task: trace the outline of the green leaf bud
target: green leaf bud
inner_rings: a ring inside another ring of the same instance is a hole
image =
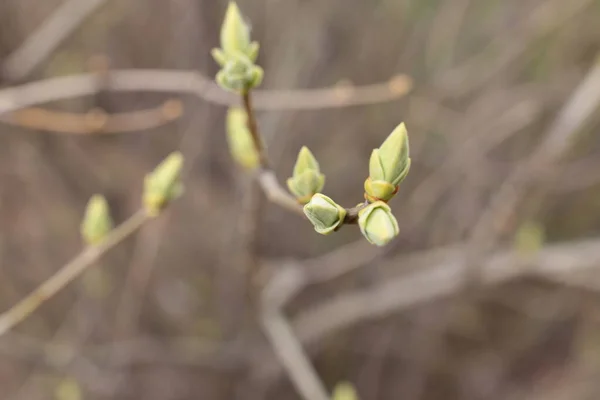
[[[260,44],[256,41],[252,41],[254,42],[251,42],[248,48],[248,50],[246,54],[250,60],[254,63],[257,59],[259,54]]]
[[[241,166],[247,169],[253,169],[259,166],[260,161],[258,153],[253,139],[247,124],[247,115],[245,109],[234,107],[228,110],[226,121],[226,129],[228,146],[233,159]]]
[[[101,195],[93,195],[90,199],[87,205],[84,217],[81,226],[81,234],[85,242],[90,245],[96,245],[103,241],[106,236],[112,230],[113,225],[108,204],[105,198]]]
[[[239,8],[235,2],[231,1],[226,11],[220,34],[220,41],[223,52],[228,55],[232,55],[238,53],[249,55],[248,53],[251,47],[250,38],[250,30],[241,13]]]
[[[154,171],[145,177],[144,184],[143,202],[147,212],[151,215],[156,216],[171,201],[180,196],[183,192],[183,186],[181,180],[181,174],[184,160],[182,154],[178,152],[172,153],[157,166]]]
[[[258,86],[262,83],[264,73],[261,67],[254,65],[246,55],[238,54],[235,56],[228,57],[226,62],[222,69],[216,74],[216,81],[223,89],[240,93]],[[213,57],[216,54],[221,54],[218,52],[213,52]]]
[[[359,400],[358,395],[353,385],[347,382],[342,382],[337,384],[333,391],[332,400]]]
[[[225,53],[219,48],[214,48],[211,50],[211,54],[216,63],[221,67],[224,67],[227,61],[227,57]]]
[[[304,145],[299,152],[293,172],[293,176],[286,181],[289,189],[296,197],[301,204],[306,204],[312,197],[316,193],[321,191],[325,182],[325,176],[320,171],[319,165],[316,159],[309,149]]]
[[[320,193],[316,193],[304,207],[304,213],[313,225],[315,230],[319,233],[325,235],[329,234],[337,229],[343,222],[346,215],[346,210],[335,202],[330,198]]]
[[[386,139],[379,149],[373,150],[369,163],[369,177],[365,182],[365,197],[369,202],[380,201],[389,201],[397,192],[398,186],[406,176],[410,169],[411,161],[409,155],[409,146],[407,130],[404,123],[400,123]]]
[[[369,242],[378,246],[384,246],[396,236],[398,235],[399,229],[397,221],[391,211],[391,209],[384,201],[378,201],[368,205],[358,213],[358,223],[362,234]]]
[[[397,192],[399,187],[387,182],[382,180],[378,180],[374,181],[370,177],[365,180],[364,184],[365,194],[365,199],[370,203],[378,201],[383,201],[388,202]]]

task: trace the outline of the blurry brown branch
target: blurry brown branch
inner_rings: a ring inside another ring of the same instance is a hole
[[[268,300],[270,304],[275,304],[282,308],[305,288],[311,285],[329,281],[351,272],[371,262],[383,253],[382,249],[374,246],[363,239],[361,239],[338,248],[324,255],[301,262],[294,260],[281,260],[276,262],[270,261],[266,263],[267,270],[276,270],[268,280],[264,290],[264,295]]]
[[[457,293],[462,289],[463,276],[469,267],[461,245],[456,245],[403,255],[384,261],[380,267],[379,282],[368,288],[341,295],[313,306],[293,319],[293,326],[301,343],[308,345],[358,323],[369,321]],[[524,255],[511,250],[499,251],[482,261],[482,284],[493,285],[526,275],[536,275],[552,281],[593,290],[600,290],[600,283],[589,280],[589,275],[600,268],[600,238],[549,245],[534,254]],[[291,298],[287,293],[290,289],[296,293],[308,282],[305,265],[299,264],[288,264],[286,269],[276,274],[265,292],[272,302],[279,300],[281,306]],[[256,370],[254,376],[259,379],[274,375],[280,369],[272,362],[267,362],[264,354],[260,354],[262,368]],[[340,252],[335,258],[328,259],[324,256],[321,261],[345,261]],[[338,264],[319,264],[323,270]],[[360,261],[350,263],[353,268],[363,265]],[[316,263],[308,269],[316,271],[319,261],[315,259]],[[338,271],[343,274],[345,268]],[[331,278],[339,276],[335,273]]]
[[[50,110],[42,108],[28,108],[11,112],[0,116],[0,121],[12,125],[30,129],[43,130],[52,132],[74,134],[112,134],[137,132],[155,128],[177,119],[182,115],[182,103],[178,100],[172,98],[159,107],[127,112],[108,114],[100,109],[95,109],[83,114]]]
[[[0,90],[0,114],[53,101],[95,94],[101,90],[109,91],[182,93],[194,95],[209,102],[224,105],[237,105],[242,102],[238,97],[221,89],[214,83],[199,72],[193,71],[131,69],[127,70],[112,70],[105,75],[99,74],[87,74],[59,77],[29,83]],[[253,92],[254,98],[253,107],[258,110],[312,110],[370,104],[391,101],[401,98],[410,91],[412,84],[410,78],[404,75],[398,75],[383,83],[361,86],[352,86],[296,90],[257,90]]]
[[[392,278],[388,276],[382,279],[383,283],[378,284],[371,288],[341,296],[318,305],[296,317],[294,324],[303,343],[309,343],[360,321],[370,320],[455,293],[461,288],[462,275],[468,267],[460,246],[448,248],[400,257],[387,262],[388,265],[397,267],[406,263],[412,271]],[[569,243],[550,245],[529,256],[523,256],[511,251],[501,251],[484,260],[482,266],[482,282],[487,285],[495,284],[529,274],[537,275],[567,284],[576,284],[581,280],[572,278],[579,272],[600,267],[600,239],[596,238]]]
[[[259,170],[257,173],[257,179],[268,200],[292,212],[300,215],[304,215],[303,212],[302,207],[279,183],[273,171],[269,170]]]
[[[144,210],[139,210],[123,223],[111,231],[99,245],[87,247],[70,261],[61,268],[31,293],[7,311],[0,315],[0,335],[4,334],[20,322],[26,318],[47,300],[53,296],[87,269],[90,267],[111,249],[135,232],[145,223],[151,218]]]
[[[311,363],[301,344],[295,335],[279,304],[270,302],[270,296],[265,296],[266,290],[261,290],[260,295],[260,305],[258,313],[261,324],[279,360],[287,372],[298,393],[302,395],[305,400],[327,400],[329,396],[322,382]],[[270,163],[264,147],[263,138],[260,134],[252,101],[252,94],[250,90],[245,90],[242,94],[242,101],[247,117],[247,127],[251,134],[256,152],[259,158],[260,165],[259,176],[259,182],[265,182],[265,178],[260,179],[261,175],[265,174],[269,186],[261,185],[270,201],[277,204],[281,201],[281,206],[304,215],[302,206],[280,186],[273,172],[270,167]],[[250,278],[252,283],[260,271],[252,265],[253,269],[250,273]],[[276,194],[269,196],[269,190]]]
[[[307,400],[325,400],[330,399],[326,389],[317,374],[301,344],[289,323],[278,308],[272,308],[268,303],[263,305],[263,311],[261,315],[262,323],[265,332],[269,339],[275,353],[291,380],[297,391],[302,394],[303,398]]]
[[[503,226],[515,209],[522,197],[528,191],[528,186],[533,180],[543,175],[544,170],[559,162],[564,155],[570,148],[583,125],[597,108],[600,103],[600,55],[558,114],[538,148],[506,178],[493,197],[489,206],[483,213],[473,228],[467,246],[469,262],[471,267],[469,280],[477,280],[479,261],[492,246],[496,238],[499,226]]]
[[[26,77],[39,65],[67,38],[96,10],[106,3],[106,0],[65,0],[35,31],[27,37],[26,41],[16,50],[8,56],[3,66],[3,76],[12,81],[20,80]]]
[[[242,94],[242,103],[248,117],[247,124],[253,140],[255,149],[259,157],[260,167],[257,173],[257,178],[267,198],[272,202],[281,206],[281,207],[300,215],[304,216],[303,208],[301,204],[280,185],[274,173],[271,169],[269,159],[264,147],[263,139],[259,131],[252,99],[252,95],[249,91]],[[362,207],[362,205],[355,207],[346,209],[347,214],[344,220],[344,224],[357,224],[358,212]]]

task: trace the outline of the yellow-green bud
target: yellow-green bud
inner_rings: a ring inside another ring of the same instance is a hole
[[[223,67],[230,57],[235,57],[241,55],[246,56],[253,64],[258,57],[259,47],[258,42],[250,40],[250,29],[248,25],[245,21],[236,3],[230,2],[226,11],[220,34],[220,39],[221,49],[212,49],[211,53],[218,64]]]
[[[399,229],[397,221],[391,211],[391,208],[384,202],[378,201],[368,205],[358,213],[358,221],[359,227],[363,235],[369,242],[378,246],[384,246],[396,236],[398,235]]]
[[[304,207],[304,213],[313,225],[315,230],[319,233],[325,235],[329,234],[334,231],[342,224],[346,215],[346,210],[333,201],[331,198],[320,193],[316,193]]]
[[[341,383],[337,384],[333,391],[332,400],[359,400],[358,395],[354,387],[350,383],[346,382]]]
[[[262,83],[264,72],[260,66],[254,65],[248,57],[239,53],[238,55],[228,57],[222,69],[216,74],[216,81],[219,86],[226,90],[240,93],[258,86]]]
[[[314,194],[320,192],[324,186],[325,176],[320,171],[319,165],[316,159],[311,152],[306,146],[303,146],[298,155],[293,172],[293,176],[286,181],[289,189],[296,197],[301,204],[306,204]]]
[[[387,138],[379,149],[374,149],[371,155],[369,163],[369,177],[365,182],[365,197],[369,202],[382,201],[389,201],[397,192],[399,183],[405,178],[409,171],[411,162],[409,155],[409,146],[407,130],[404,123],[400,123]]]
[[[247,124],[247,115],[245,110],[241,108],[230,108],[227,113],[226,124],[227,140],[230,152],[233,158],[238,164],[247,169],[254,169],[260,164],[259,156],[257,151],[251,134]]]
[[[250,30],[243,17],[238,6],[235,2],[230,1],[227,8],[221,29],[220,38],[221,49],[227,54],[241,53],[245,54],[250,44]]]
[[[90,245],[96,245],[100,243],[113,228],[113,223],[110,214],[109,207],[105,198],[101,195],[93,195],[90,199],[87,205],[84,217],[81,226],[81,234],[85,242]]]
[[[183,192],[183,186],[181,180],[181,173],[184,160],[182,154],[178,152],[172,153],[157,166],[154,171],[145,177],[144,184],[143,202],[147,212],[151,215],[156,216],[171,201],[180,196]]]

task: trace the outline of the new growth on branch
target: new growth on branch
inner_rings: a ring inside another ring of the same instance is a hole
[[[399,232],[399,225],[388,203],[398,191],[400,183],[405,179],[410,169],[408,133],[404,123],[400,123],[378,149],[374,149],[369,160],[369,175],[364,184],[365,201],[352,208],[345,208],[321,192],[325,183],[325,175],[321,173],[318,161],[307,147],[303,146],[299,152],[292,175],[287,181],[288,193],[281,189],[290,199],[270,196],[275,203],[285,199],[286,207],[291,199],[295,201],[319,234],[327,235],[336,231],[345,224],[358,224],[362,234],[371,243],[378,246],[386,246]],[[263,69],[255,63],[258,57],[259,43],[250,39],[250,30],[235,2],[230,2],[226,12],[220,35],[221,48],[212,49],[211,54],[221,68],[216,75],[216,83],[226,90],[241,94],[244,108],[233,107],[229,109],[226,121],[227,140],[232,157],[243,169],[265,172],[270,170],[261,136],[258,129],[251,100],[251,90],[261,84],[263,77]]]

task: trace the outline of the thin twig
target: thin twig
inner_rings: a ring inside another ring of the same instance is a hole
[[[180,100],[168,100],[162,106],[141,110],[109,114],[99,109],[95,109],[83,114],[50,110],[35,107],[18,110],[0,116],[0,121],[8,124],[25,128],[70,134],[113,134],[139,132],[158,127],[179,118],[182,114],[182,106]]]
[[[112,231],[100,245],[87,247],[74,258],[27,296],[10,309],[0,315],[0,336],[5,333],[27,317],[47,300],[53,296],[87,269],[90,267],[111,249],[136,231],[146,222],[151,218],[144,210],[140,210]]]
[[[106,2],[106,0],[67,0],[53,12],[53,14],[44,21],[35,32],[32,33],[20,47],[7,57],[3,67],[4,76],[12,81],[22,79],[28,75],[41,63],[69,36],[96,10]]]
[[[104,77],[94,73],[51,78],[0,90],[0,114],[19,109],[53,101],[95,94],[102,89],[107,91],[181,93],[194,95],[211,103],[228,106],[240,104],[241,100],[233,94],[224,91],[202,74],[195,71],[146,69],[109,70]],[[341,88],[337,87],[314,89],[255,90],[253,106],[256,110],[312,110],[374,104],[397,100],[409,92],[412,84],[410,78],[404,75],[398,75],[385,82],[361,86]],[[99,85],[99,80],[107,81],[107,86]]]
[[[295,198],[292,197],[279,183],[273,171],[260,169],[258,172],[257,179],[268,200],[292,212],[300,215],[304,215],[302,207]]]
[[[467,256],[470,267],[466,278],[469,283],[473,283],[478,280],[479,270],[479,262],[485,253],[490,250],[498,234],[496,227],[504,225],[526,192],[532,180],[542,175],[545,169],[560,161],[561,157],[570,149],[576,136],[584,124],[600,104],[600,56],[598,56],[594,64],[571,95],[556,117],[543,141],[532,155],[524,162],[516,167],[501,185],[492,199],[490,205],[479,219],[472,230],[467,245],[468,249]]]
[[[413,272],[390,278],[386,277],[383,282],[368,289],[353,292],[322,303],[302,313],[296,318],[294,324],[302,343],[309,343],[355,323],[382,317],[386,315],[458,292],[462,286],[462,275],[468,267],[461,246],[439,252],[434,258],[438,258],[437,263],[429,264],[433,261],[429,250],[419,255],[411,255],[411,266],[419,266]],[[529,258],[524,258],[512,250],[499,252],[482,262],[482,283],[489,285],[496,284],[528,274],[534,274],[544,278],[570,285],[579,285],[583,279],[575,276],[575,272],[597,268],[600,257],[600,238],[569,243],[565,243],[547,246]],[[397,266],[405,258],[401,256],[401,260],[391,260],[390,265]]]
[[[327,391],[310,362],[310,361],[300,342],[290,326],[279,310],[269,309],[266,305],[267,309],[262,313],[262,324],[267,335],[279,360],[287,372],[293,384],[305,400],[328,400],[329,398]]]
[[[248,128],[252,136],[255,148],[259,156],[260,165],[264,169],[270,169],[270,164],[268,158],[266,154],[262,137],[260,135],[252,102],[252,95],[250,90],[245,90],[242,95],[242,100],[247,116],[247,122]]]
[[[313,344],[323,338],[359,323],[376,319],[457,293],[463,288],[463,276],[468,267],[461,244],[398,256],[386,261],[382,268],[395,275],[383,274],[378,283],[368,288],[347,293],[313,306],[294,317],[292,325],[300,342],[306,346]],[[526,275],[532,274],[557,283],[600,292],[600,285],[588,277],[599,268],[600,250],[600,238],[549,245],[529,257],[524,257],[511,250],[500,251],[482,261],[482,284],[494,285]],[[288,267],[297,273],[276,274],[281,280],[272,284],[264,295],[270,297],[269,302],[279,298],[276,291],[284,292],[288,286],[294,288],[307,277],[301,271],[302,266]],[[254,362],[262,366],[253,371],[254,379],[271,379],[282,370],[263,353],[258,352]],[[402,265],[411,271],[397,274],[398,265]]]
[[[299,393],[307,400],[328,400],[329,397],[325,388],[304,350],[278,305],[269,302],[268,290],[263,290],[260,297],[258,313],[264,329],[280,361],[288,373],[289,377]],[[255,150],[258,154],[261,166],[259,176],[264,176],[259,181],[267,196],[271,201],[280,202],[282,206],[291,210],[303,212],[299,203],[280,186],[274,174],[270,168],[270,164],[264,148],[263,140],[258,128],[250,90],[242,92],[242,100],[247,116],[247,125],[253,139]],[[261,271],[255,269],[251,277],[253,282],[255,276]],[[268,186],[261,184],[267,182]],[[267,191],[270,187],[272,192]]]

